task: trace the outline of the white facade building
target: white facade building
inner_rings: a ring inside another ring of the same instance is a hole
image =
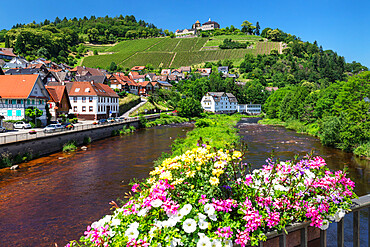
[[[119,112],[119,96],[107,85],[101,83],[87,82],[74,82],[70,90],[69,94],[69,98],[72,108],[69,113],[76,114],[80,118],[91,120],[95,120],[112,117],[117,117]]]
[[[261,106],[260,104],[239,104],[237,110],[240,113],[244,113],[248,114],[253,115],[261,114],[262,111]]]
[[[233,94],[229,93],[219,92],[209,92],[202,98],[201,102],[202,108],[206,111],[208,111],[216,113],[233,113],[237,111],[237,107],[238,103],[236,98]]]

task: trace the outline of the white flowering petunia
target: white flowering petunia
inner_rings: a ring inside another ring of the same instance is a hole
[[[334,218],[336,222],[339,222],[345,215],[345,211],[342,209],[340,209],[335,213]]]
[[[207,229],[208,227],[208,222],[203,220],[200,220],[198,223],[200,229]]]
[[[224,243],[225,247],[233,247],[233,244],[231,240],[225,240]]]
[[[203,237],[205,238],[200,238],[198,242],[197,243],[197,247],[211,247],[212,245],[212,244],[208,237]]]
[[[199,220],[206,220],[207,216],[201,213],[198,213]]]
[[[159,199],[154,199],[156,200],[151,201],[151,206],[155,207],[159,207],[162,206],[163,202],[163,201]]]
[[[196,225],[197,225],[195,220],[193,219],[186,219],[183,223],[183,230],[187,233],[191,233],[195,231],[196,229]]]
[[[211,204],[205,204],[204,207],[205,214],[206,212],[208,215],[209,216],[214,214],[215,213],[215,209],[213,205]]]
[[[140,210],[137,215],[140,217],[145,216],[146,216],[149,210],[146,208],[144,208]]]
[[[139,227],[139,223],[138,222],[134,222],[132,223],[127,227],[130,228],[137,229]]]
[[[323,220],[322,225],[320,228],[322,230],[327,230],[329,226],[329,221],[327,220]]]
[[[125,236],[129,238],[130,239],[137,239],[137,238],[139,235],[139,231],[137,229],[133,228],[128,228],[125,232]]]
[[[183,214],[181,215],[185,215],[189,214],[192,209],[192,205],[191,204],[188,204],[184,205],[184,207],[179,211]]]
[[[222,247],[222,242],[218,239],[214,239],[211,244],[212,247]]]
[[[217,217],[216,214],[211,214],[213,215],[209,215],[209,218],[213,221],[217,221]]]
[[[116,218],[114,218],[113,220],[112,218],[111,226],[116,226],[120,225],[121,220]]]

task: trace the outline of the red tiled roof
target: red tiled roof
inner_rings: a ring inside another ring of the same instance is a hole
[[[139,75],[139,73],[134,71],[130,72],[131,74],[131,76],[138,75]]]
[[[39,75],[35,75],[34,74],[30,75],[4,75],[0,76],[0,95],[3,99],[4,98],[23,99],[28,98],[36,82]]]
[[[85,74],[89,73],[93,76],[104,76],[104,72],[103,74],[99,69],[85,67],[79,66],[77,66],[73,69],[69,71],[75,72],[76,70],[78,74],[81,75],[87,75]]]
[[[122,73],[115,73],[114,76],[120,84],[124,85],[128,84],[129,85],[137,86],[137,84],[134,80],[127,76],[126,76]]]
[[[5,48],[0,48],[0,55],[10,56],[12,57],[16,57],[16,56],[12,51],[11,49]]]
[[[93,96],[114,97],[119,97],[109,86],[101,83],[97,83],[93,82],[92,83],[88,82],[73,82],[73,83],[69,92],[69,96]]]
[[[50,101],[54,102],[58,102],[60,103],[63,97],[64,90],[66,90],[66,86],[45,86],[46,89],[51,97],[51,99]]]

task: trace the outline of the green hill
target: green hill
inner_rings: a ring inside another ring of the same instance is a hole
[[[264,54],[269,54],[271,50],[277,50],[281,53],[281,43],[277,42],[265,42],[262,37],[251,35],[229,35],[230,37],[224,35],[208,38],[184,38],[180,39],[162,38],[155,38],[131,40],[121,42],[113,46],[86,46],[90,50],[97,50],[99,55],[84,57],[83,65],[89,67],[97,67],[106,68],[113,62],[124,68],[129,68],[136,65],[141,65],[152,64],[155,68],[164,67],[173,67],[188,66],[209,61],[215,61],[228,59],[233,60],[239,60],[245,57],[248,53],[253,55]],[[245,49],[219,49],[218,47],[226,37],[230,38],[239,42],[247,41],[251,42],[253,48]]]

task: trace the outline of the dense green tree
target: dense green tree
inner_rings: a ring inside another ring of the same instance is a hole
[[[179,116],[184,117],[190,118],[194,117],[198,117],[203,111],[200,101],[190,97],[188,97],[188,98],[180,100],[178,104],[178,109],[177,107],[178,114]]]
[[[258,21],[257,20],[255,31],[255,35],[259,36],[260,34],[260,26]]]

